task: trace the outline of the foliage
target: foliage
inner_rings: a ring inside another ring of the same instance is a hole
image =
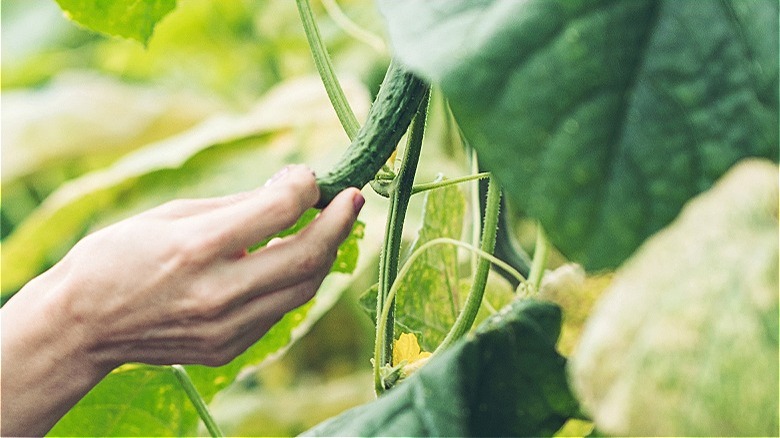
[[[157,23],[176,7],[176,0],[147,0],[143,1],[117,0],[112,1],[90,0],[56,0],[70,18],[88,28],[110,35],[134,39],[147,45]]]
[[[449,245],[438,245],[430,248],[420,255],[406,275],[398,279],[400,283],[396,299],[395,331],[399,333],[414,333],[423,350],[432,351],[441,343],[463,306],[471,281],[464,277],[459,263],[457,249]],[[466,208],[466,202],[463,192],[455,185],[427,192],[424,197],[422,222],[415,238],[407,252],[411,254],[433,239],[447,237],[458,239],[462,234]],[[510,302],[514,296],[511,286],[497,276],[490,276],[485,299],[494,309],[499,309]],[[376,287],[372,287],[361,296],[361,304],[372,319],[376,319]],[[486,311],[480,315],[479,322],[487,315]]]
[[[396,54],[412,69],[441,87],[463,132],[477,150],[482,164],[496,175],[516,207],[539,219],[554,243],[566,256],[590,269],[615,267],[644,240],[671,221],[689,198],[707,188],[742,156],[778,157],[778,40],[767,35],[778,35],[777,1],[684,3],[679,1],[461,0],[412,1],[380,0]]]
[[[608,0],[376,0],[385,18],[394,57],[447,98],[436,122],[444,133],[425,136],[455,144],[459,132],[503,189],[514,212],[540,222],[533,286],[522,284],[520,290],[535,292],[547,248],[545,234],[567,259],[585,266],[546,274],[538,295],[563,304],[565,334],[560,342],[561,310],[551,303],[519,298],[502,279],[491,277],[481,312],[496,314],[455,345],[414,363],[416,370],[375,401],[349,411],[309,431],[315,435],[547,435],[582,429],[580,401],[600,431],[619,434],[776,434],[778,429],[777,166],[764,163],[745,163],[710,190],[713,183],[744,157],[778,158],[778,38],[778,3],[772,0],[703,2]],[[320,84],[292,82],[275,89],[244,115],[199,120],[218,109],[209,105],[140,150],[59,188],[40,206],[7,207],[22,204],[27,190],[45,195],[67,175],[42,184],[37,181],[57,159],[36,157],[10,181],[4,180],[3,222],[13,222],[13,232],[3,233],[2,292],[4,299],[60,258],[81,234],[174,197],[211,196],[253,188],[284,163],[300,160],[328,170],[339,156],[326,146],[347,143],[322,95]],[[270,23],[295,11],[287,2],[192,2],[206,19],[189,26],[175,23],[184,6],[157,28],[147,56],[114,42],[94,41],[60,59],[41,54],[23,74],[11,74],[11,84],[35,84],[81,55],[127,79],[146,80],[168,67],[198,87],[206,84],[244,105],[287,74],[307,71],[290,53],[305,45],[299,27]],[[450,329],[469,288],[467,264],[450,244],[419,249],[435,238],[462,239],[469,204],[459,189],[449,186],[426,193],[418,236],[408,249],[418,259],[398,281],[392,323],[404,336],[397,353],[413,359],[435,350]],[[118,368],[75,407],[51,432],[58,435],[192,435],[198,418],[168,369],[131,364]],[[314,301],[289,314],[242,357],[223,368],[188,367],[196,386],[207,401],[235,380],[241,370],[282,352],[331,306],[349,280],[330,276]],[[146,2],[57,0],[73,19],[100,32],[134,38],[147,44],[155,26],[173,7],[175,0]],[[379,218],[357,226],[341,251],[334,269],[349,273],[373,251],[363,247],[358,259],[357,238],[370,238]],[[350,57],[348,63],[372,84],[366,66],[378,58]],[[577,344],[569,369],[577,390],[575,399],[567,385],[564,356]],[[361,87],[346,86],[352,105],[369,101]],[[418,177],[447,165],[442,160],[422,160]],[[377,309],[376,288],[361,300],[372,313]],[[608,281],[613,283],[591,315],[592,303]],[[175,69],[191,62],[199,65],[189,76]],[[105,166],[107,161],[85,163],[84,170]],[[140,134],[126,149],[149,142]],[[604,270],[620,267],[614,281]],[[195,42],[179,52],[181,41]],[[253,3],[254,18],[244,14]],[[125,149],[109,152],[112,160]],[[150,118],[169,121],[163,113]]]
[[[391,391],[372,403],[355,408],[320,425],[304,434],[314,436],[531,436],[552,435],[577,409],[577,403],[569,393],[564,370],[565,359],[554,350],[560,327],[560,310],[553,304],[531,300],[517,300],[481,325],[474,335],[433,358],[422,368]]]
[[[647,241],[633,257],[618,271],[614,282],[590,318],[571,366],[573,381],[583,403],[603,432],[615,435],[674,436],[774,436],[779,428],[778,331],[778,166],[765,161],[754,160],[738,164],[710,190],[693,199],[671,225]]]

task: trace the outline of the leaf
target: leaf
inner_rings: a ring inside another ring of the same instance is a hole
[[[304,435],[321,436],[530,436],[552,435],[578,408],[569,391],[564,371],[565,359],[555,351],[555,343],[560,326],[560,311],[554,304],[531,300],[515,301],[479,327],[475,335],[465,338],[443,353],[434,357],[421,369],[375,401],[350,410],[311,429]]]
[[[156,87],[123,84],[117,80],[95,74],[69,73],[56,78],[53,82],[40,89],[3,91],[3,154],[2,189],[5,199],[2,208],[2,238],[7,235],[47,196],[66,180],[104,166],[136,148],[181,132],[215,114],[220,107],[215,101],[188,93],[172,92]]]
[[[618,273],[589,320],[569,368],[572,381],[586,409],[592,414],[598,429],[607,434],[657,436],[778,436],[779,349],[778,344],[778,167],[765,160],[749,160],[737,165],[710,190],[692,200],[673,223],[646,242]]]
[[[109,159],[114,159],[130,150],[183,131],[213,115],[221,106],[213,100],[189,93],[173,92],[161,88],[126,84],[112,78],[92,73],[79,72],[61,75],[42,89],[4,90],[2,94],[3,104],[3,169],[2,180],[4,184],[59,164],[63,161],[71,161],[84,156],[105,156]]]
[[[417,259],[407,275],[399,279],[401,284],[396,295],[396,325],[401,332],[417,333],[420,344],[424,350],[433,351],[445,336],[460,310],[462,295],[459,290],[460,273],[458,269],[457,248],[450,245],[440,245],[428,249]],[[423,210],[423,220],[416,239],[409,250],[409,254],[413,253],[421,246],[434,238],[447,237],[457,239],[461,238],[465,208],[465,197],[458,186],[448,186],[443,188],[426,192]]]
[[[766,35],[778,35],[778,2],[769,0],[748,2],[728,1],[698,3],[677,1],[465,0],[380,0],[396,56],[415,72],[441,87],[463,132],[477,150],[481,164],[493,172],[517,208],[540,220],[556,247],[589,270],[617,266],[648,237],[671,221],[689,198],[706,189],[737,160],[747,156],[778,157],[778,40]]]
[[[56,0],[68,18],[91,30],[112,36],[117,36],[136,40],[146,45],[151,37],[157,23],[176,7],[176,0],[109,0]]]

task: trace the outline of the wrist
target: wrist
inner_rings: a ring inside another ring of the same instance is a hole
[[[84,322],[70,317],[67,311],[63,311],[63,301],[67,301],[67,277],[60,282],[54,269],[31,282],[5,304],[2,310],[2,396],[2,435],[42,435],[111,370],[96,365],[89,351],[91,334]]]

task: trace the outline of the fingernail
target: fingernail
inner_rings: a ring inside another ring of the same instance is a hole
[[[283,178],[289,171],[291,166],[286,166],[280,170],[276,173],[269,179],[268,179],[264,185],[265,186],[269,186]]]
[[[363,196],[360,192],[357,192],[353,199],[354,210],[356,215],[360,212],[365,202],[365,198]]]

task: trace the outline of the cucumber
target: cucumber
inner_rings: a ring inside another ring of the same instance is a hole
[[[323,176],[317,178],[317,184],[320,190],[320,199],[315,207],[324,208],[340,192],[349,187],[361,188],[371,181],[395,150],[400,139],[406,131],[416,111],[428,88],[426,84],[394,60],[390,64],[377,96],[369,111],[366,123],[362,126],[336,166]]]

